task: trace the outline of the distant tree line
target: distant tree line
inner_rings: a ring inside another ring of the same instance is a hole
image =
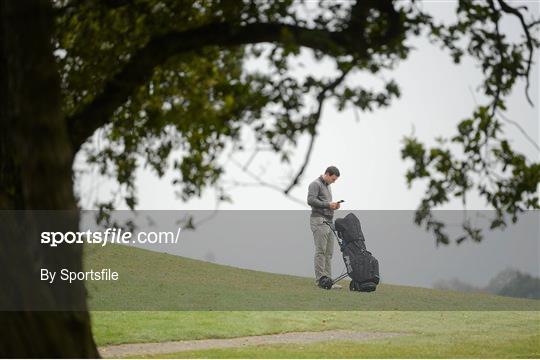
[[[486,287],[478,287],[471,285],[456,278],[449,280],[440,280],[434,283],[434,288],[439,289],[460,291],[463,292],[484,292],[504,296],[534,299],[540,299],[540,278],[519,271],[519,270],[508,268],[499,273],[493,278],[490,281]]]

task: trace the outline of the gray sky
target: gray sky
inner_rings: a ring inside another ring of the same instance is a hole
[[[352,109],[340,113],[331,105],[324,108],[314,151],[301,183],[292,191],[291,195],[304,201],[308,184],[330,164],[337,165],[343,174],[333,187],[334,199],[346,199],[343,210],[411,210],[416,208],[423,193],[423,185],[417,184],[408,190],[404,175],[408,165],[401,160],[400,153],[403,137],[413,132],[421,140],[430,145],[437,136],[450,136],[455,134],[456,124],[472,114],[476,102],[485,103],[477,89],[481,81],[481,71],[471,59],[465,57],[459,67],[453,64],[449,55],[424,39],[411,40],[416,50],[392,72],[383,74],[386,79],[394,78],[401,87],[402,96],[388,108],[370,113],[358,113],[358,122]],[[183,203],[175,196],[171,172],[160,180],[148,170],[141,169],[136,176],[139,190],[139,209],[152,210],[199,210],[215,208],[215,192],[211,189],[207,190],[202,198]],[[219,209],[242,210],[307,210],[307,204],[299,204],[272,189],[261,187],[238,187],[229,191],[234,203],[221,203]],[[533,109],[526,101],[523,83],[519,84],[507,101],[507,117],[519,123],[529,136],[539,143],[539,78],[538,65],[532,67],[530,95],[536,105]],[[258,156],[249,168],[252,172],[258,174],[268,183],[285,185],[291,177],[291,168],[282,165],[274,157]],[[94,175],[85,175],[77,181],[82,190],[81,205],[88,209],[96,198],[108,198],[113,188],[109,182]],[[515,126],[507,123],[504,128],[514,147],[533,161],[540,161],[538,150],[528,142]],[[480,267],[481,274],[473,280],[479,285],[507,265],[517,267],[534,273],[534,261],[527,260],[527,265],[520,264],[520,256],[513,256],[511,263]],[[431,271],[436,275],[426,279],[420,270],[416,278],[409,281],[396,277],[395,282],[429,286],[431,281],[460,275],[453,266]],[[422,5],[441,20],[452,19],[455,2],[431,1]],[[329,72],[333,70],[329,64],[315,65],[309,55],[309,51],[303,51],[300,60],[306,66],[295,71]],[[217,261],[250,268],[244,254],[216,254]],[[250,178],[240,172],[237,166],[229,162],[224,179],[253,182]],[[434,242],[426,243],[413,242],[410,249],[421,254],[434,251]],[[297,169],[304,156],[307,142],[304,137],[293,160],[292,170]],[[484,245],[484,253],[496,257],[509,248],[502,245],[496,246],[492,243]],[[484,202],[471,194],[466,209],[486,209]],[[503,24],[503,30],[513,36],[519,35],[519,23],[512,21]],[[306,244],[301,245],[308,253],[312,252],[309,228],[306,224]],[[444,209],[463,210],[459,199],[445,206]],[[438,250],[448,260],[457,257],[455,250]],[[528,1],[527,7],[539,14],[540,1]],[[379,249],[386,259],[392,258],[392,246]],[[189,253],[194,257],[200,258],[211,249],[201,249]],[[358,75],[350,81],[378,82],[363,75]],[[290,273],[309,275],[310,271],[298,271],[291,268]],[[529,244],[536,253],[536,260],[540,257],[538,246]],[[241,164],[247,159],[238,154],[237,159]],[[367,233],[368,248],[379,246],[370,242]],[[534,61],[538,63],[538,52]]]

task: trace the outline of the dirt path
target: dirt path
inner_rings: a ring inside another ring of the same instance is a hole
[[[164,354],[185,351],[199,350],[215,348],[227,348],[275,344],[308,343],[335,340],[345,340],[362,341],[404,335],[396,333],[373,333],[357,332],[342,330],[331,330],[333,331],[311,332],[294,332],[271,335],[254,336],[226,339],[214,339],[164,342],[158,343],[147,343],[115,345],[100,347],[99,351],[102,357],[107,358],[115,357],[138,356],[153,354]]]

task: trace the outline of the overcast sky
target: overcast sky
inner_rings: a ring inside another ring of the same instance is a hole
[[[448,53],[431,44],[424,38],[410,40],[415,49],[393,72],[384,74],[387,79],[394,78],[401,87],[402,96],[388,108],[370,113],[355,113],[351,109],[340,113],[332,106],[325,106],[319,128],[319,133],[311,159],[301,183],[291,192],[292,196],[303,201],[306,197],[308,184],[330,165],[336,165],[343,175],[333,186],[334,199],[346,199],[343,210],[411,210],[416,208],[422,195],[422,185],[407,188],[404,175],[409,165],[401,160],[400,152],[403,137],[413,133],[430,146],[438,135],[449,137],[454,134],[458,122],[470,116],[477,104],[485,103],[477,90],[482,78],[481,69],[470,59],[465,57],[459,66],[454,65]],[[202,198],[184,203],[175,196],[175,188],[171,185],[172,173],[158,180],[152,172],[143,169],[137,173],[139,203],[137,209],[188,210],[215,208],[215,192],[211,189],[207,190]],[[234,188],[229,191],[234,202],[220,204],[219,209],[250,210],[309,210],[307,204],[298,203],[269,188],[252,186]],[[532,108],[526,101],[523,83],[519,84],[507,101],[506,117],[518,122],[535,143],[539,144],[539,77],[538,66],[534,65],[531,71],[530,95],[536,105]],[[258,156],[249,169],[271,184],[286,184],[290,176],[291,168],[279,164],[278,160],[268,157]],[[81,201],[83,208],[90,208],[96,197],[108,198],[112,188],[109,183],[93,174],[85,176],[77,181],[83,190]],[[522,152],[532,161],[540,161],[539,150],[525,138],[515,126],[506,123],[504,129],[516,149]],[[453,19],[455,2],[431,1],[422,5],[440,20]],[[315,65],[306,50],[299,61],[306,66],[296,71],[333,71],[329,64]],[[225,179],[252,181],[230,161],[226,169]],[[503,24],[503,30],[512,37],[520,34],[518,21],[510,21]],[[293,162],[293,169],[297,169],[303,158],[307,143],[305,138],[299,146]],[[466,209],[486,209],[485,202],[471,195]],[[244,258],[226,255],[228,264],[245,264]],[[461,201],[456,199],[443,209],[463,209]],[[531,1],[526,4],[532,12],[539,13],[540,2]],[[497,270],[492,267],[475,281],[482,282]],[[439,278],[452,278],[453,274],[450,268],[440,274]],[[485,246],[494,254],[506,247]],[[538,273],[538,263],[535,270],[529,259],[526,270]],[[411,283],[426,285],[428,280],[420,279]],[[519,268],[519,255],[511,265]],[[531,248],[536,251],[536,260],[540,256],[537,245]],[[362,74],[350,81],[363,81]],[[306,222],[307,239],[311,235]],[[209,249],[201,249],[198,257]],[[240,164],[246,157],[238,156]],[[536,52],[535,63],[540,58]],[[435,249],[432,242],[428,249]],[[538,227],[535,236],[538,242]]]

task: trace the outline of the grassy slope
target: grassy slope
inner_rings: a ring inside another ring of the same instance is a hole
[[[110,268],[120,274],[119,281],[88,282],[91,308],[97,310],[318,310],[508,310],[540,310],[540,301],[504,297],[485,294],[466,294],[457,292],[381,284],[375,293],[361,293],[346,291],[324,291],[314,286],[313,280],[309,278],[281,275],[241,269],[123,246],[110,246],[94,247],[88,251],[86,266],[93,269]]]
[[[538,302],[485,295],[474,295],[388,285],[382,285],[374,294],[360,294],[347,291],[326,291],[315,288],[310,279],[254,272],[134,249],[114,246],[90,252],[87,263],[95,269],[110,267],[119,272],[127,283],[112,285],[108,283],[90,284],[90,290],[95,308],[109,308],[126,303],[134,308],[136,304],[150,303],[174,309],[181,308],[258,309],[262,302],[271,304],[275,308],[309,309],[317,306],[327,311],[93,311],[92,317],[96,339],[99,345],[109,344],[189,339],[222,338],[296,331],[311,331],[335,329],[346,329],[359,331],[399,332],[408,334],[401,337],[365,342],[339,342],[293,345],[279,345],[177,353],[172,357],[312,357],[536,357],[540,357],[540,316]],[[328,311],[346,307],[351,300],[354,304],[353,309],[400,310],[431,309],[431,311]],[[506,311],[441,311],[449,308],[481,310],[501,308]],[[213,287],[208,284],[209,279],[216,279]],[[226,282],[229,286],[219,286],[218,281]],[[207,295],[221,299],[218,303]],[[507,311],[512,309],[529,310],[525,311]],[[312,297],[309,301],[302,297]]]

